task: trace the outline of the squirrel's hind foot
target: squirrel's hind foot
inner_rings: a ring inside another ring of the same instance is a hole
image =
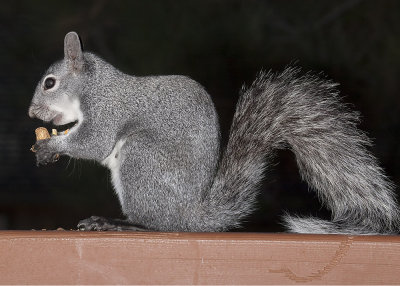
[[[102,217],[94,216],[89,217],[91,218],[84,219],[79,222],[77,226],[79,231],[148,231],[148,230],[137,226],[133,224],[126,220],[116,219],[111,219]]]

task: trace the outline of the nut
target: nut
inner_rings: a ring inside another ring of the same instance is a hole
[[[51,138],[50,137],[50,135],[48,131],[45,127],[40,127],[35,130],[36,137],[36,141],[47,139]]]
[[[50,137],[50,135],[48,131],[45,127],[40,127],[35,129],[36,139],[36,141],[44,140],[45,139],[49,139]],[[30,150],[33,152],[37,152],[36,151],[33,144]]]

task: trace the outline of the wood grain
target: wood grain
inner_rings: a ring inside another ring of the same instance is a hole
[[[50,231],[1,231],[0,236],[0,284],[7,284],[242,284],[400,284],[400,236],[360,236],[241,233],[150,233],[104,232]]]

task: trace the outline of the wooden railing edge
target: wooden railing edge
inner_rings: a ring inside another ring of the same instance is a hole
[[[335,235],[314,235],[255,233],[168,233],[146,232],[90,232],[68,231],[0,231],[0,284],[7,284],[242,284],[400,284],[400,236],[357,236]]]

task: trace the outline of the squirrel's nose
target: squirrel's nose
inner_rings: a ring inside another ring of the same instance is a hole
[[[28,113],[29,117],[34,118],[36,117],[34,111],[34,106],[33,105],[29,107]]]

